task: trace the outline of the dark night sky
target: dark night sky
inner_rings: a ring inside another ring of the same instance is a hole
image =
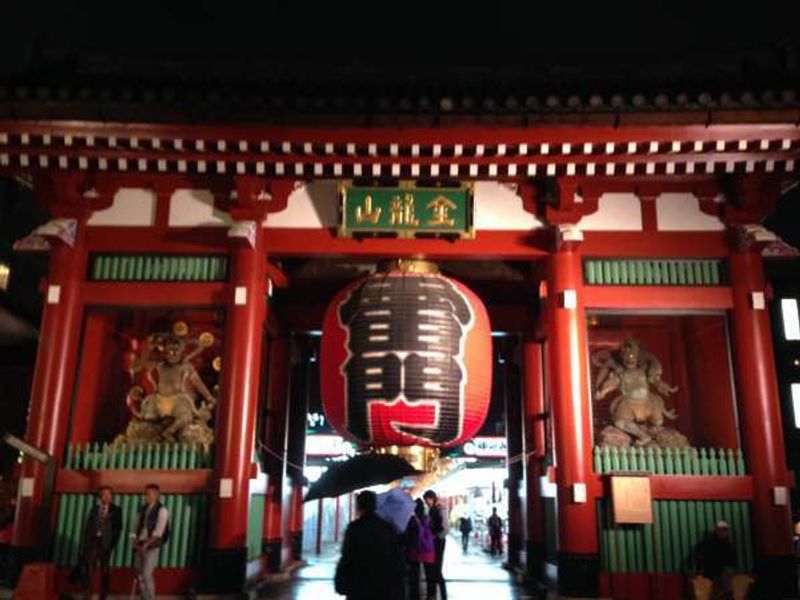
[[[363,71],[395,78],[437,76],[441,78],[480,77],[504,72],[518,76],[544,69],[566,78],[603,76],[610,71],[635,81],[652,76],[667,64],[670,77],[717,74],[746,62],[752,71],[778,66],[798,72],[798,3],[771,10],[770,4],[736,3],[697,2],[684,7],[676,3],[642,2],[637,3],[603,2],[564,3],[481,1],[443,2],[272,2],[248,3],[200,1],[140,2],[46,2],[34,0],[15,3],[0,35],[0,77],[18,75],[22,71],[69,71],[77,64],[128,63],[171,65],[186,75],[194,71],[205,76],[280,71],[331,69],[346,75]]]

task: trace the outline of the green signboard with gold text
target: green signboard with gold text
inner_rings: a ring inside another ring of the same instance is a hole
[[[340,233],[346,236],[360,236],[430,237],[434,236],[470,238],[474,236],[472,212],[473,208],[472,186],[468,184],[457,187],[418,187],[403,184],[395,187],[365,187],[344,183],[340,187]]]

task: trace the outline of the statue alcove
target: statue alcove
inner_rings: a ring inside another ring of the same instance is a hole
[[[676,413],[675,421],[665,417],[664,426],[675,430],[686,436],[690,446],[736,448],[739,444],[728,347],[728,333],[724,313],[668,314],[593,313],[589,316],[589,353],[593,358],[591,368],[593,420],[595,443],[600,445],[604,441],[603,429],[613,423],[611,408],[618,391],[610,393],[602,399],[597,397],[596,389],[603,374],[597,358],[612,354],[620,364],[620,350],[626,340],[637,339],[642,352],[654,357],[661,367],[660,380],[676,390],[664,394],[665,408]],[[631,445],[637,443],[635,436],[630,436]]]
[[[211,395],[216,396],[221,367],[223,310],[194,308],[147,309],[123,309],[96,308],[87,311],[84,321],[81,351],[79,357],[69,441],[75,443],[126,441],[131,442],[172,442],[191,441],[188,436],[123,436],[138,411],[142,410],[142,400],[159,390],[158,362],[165,362],[165,341],[171,339],[177,342],[176,350],[181,358],[188,357],[186,369],[195,372]],[[195,408],[209,411],[208,427],[213,428],[213,406],[204,400],[204,394],[192,389],[189,396],[195,397]],[[159,421],[165,430],[173,422],[170,417]],[[210,444],[210,435],[206,432],[205,441]],[[149,357],[150,365],[144,364],[144,357]]]

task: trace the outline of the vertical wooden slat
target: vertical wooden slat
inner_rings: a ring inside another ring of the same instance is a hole
[[[661,540],[663,536],[663,525],[661,521],[661,514],[659,506],[662,501],[654,500],[652,508],[653,512],[653,525],[652,529],[653,537],[652,541],[653,547],[654,572],[664,572],[663,550]]]
[[[749,502],[741,501],[735,503],[737,507],[737,513],[740,529],[739,554],[743,570],[749,572],[754,568],[752,550],[751,534],[752,534],[749,516],[750,507]]]
[[[669,500],[663,500],[658,502],[660,523],[661,525],[661,542],[664,571],[670,573],[673,569],[673,560],[671,544],[671,526],[669,504]]]
[[[68,532],[68,517],[71,499],[69,494],[58,494],[58,517],[56,529],[56,543],[54,553],[54,558],[57,564],[62,565],[66,564],[65,556],[67,555],[66,549],[69,543]]]

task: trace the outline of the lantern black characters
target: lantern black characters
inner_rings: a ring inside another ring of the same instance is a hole
[[[437,273],[433,265],[419,261],[397,261],[389,270],[370,276],[347,287],[335,297],[326,312],[321,349],[321,377],[323,406],[331,425],[348,438],[371,446],[408,445],[447,447],[461,443],[475,434],[485,419],[490,399],[492,374],[490,325],[485,307],[471,291],[460,283]]]

